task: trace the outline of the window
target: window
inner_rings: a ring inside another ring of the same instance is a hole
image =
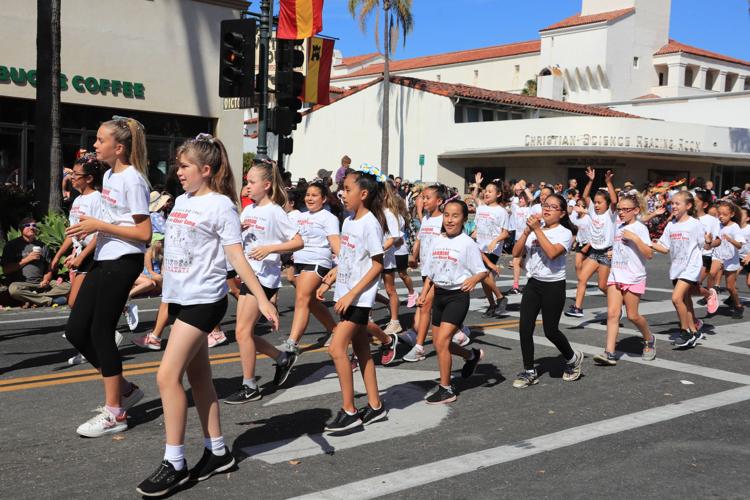
[[[520,65],[515,65],[514,69],[515,71],[515,73],[520,73]]]
[[[490,109],[483,109],[481,110],[482,120],[483,122],[487,122],[494,121],[494,111]]]
[[[633,60],[633,67],[636,69],[640,68],[639,67],[639,57],[634,57]]]
[[[718,71],[714,70],[708,70],[706,74],[705,90],[713,90],[718,75]]]
[[[436,81],[440,82],[441,80],[441,74],[437,74],[436,77]]]
[[[736,83],[740,75],[732,73],[728,73],[726,76],[724,92],[730,92],[733,90]]]
[[[523,119],[523,114],[521,113],[510,113],[510,119],[513,120],[519,120]]]
[[[685,78],[684,85],[687,87],[692,87],[694,82],[694,70],[692,67],[688,66],[685,71]]]
[[[466,117],[465,121],[469,123],[478,122],[479,120],[479,109],[474,107],[466,107]]]

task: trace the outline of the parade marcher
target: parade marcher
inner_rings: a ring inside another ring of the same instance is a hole
[[[741,269],[739,252],[745,242],[745,238],[739,224],[742,214],[736,204],[731,201],[718,201],[718,217],[721,223],[721,227],[719,235],[720,245],[716,247],[712,259],[711,274],[713,283],[719,285],[722,275],[726,283],[726,289],[730,296],[730,304],[733,319],[742,319],[744,311],[737,290],[736,283],[738,271]]]

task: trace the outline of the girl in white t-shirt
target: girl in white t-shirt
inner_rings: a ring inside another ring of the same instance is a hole
[[[570,214],[570,221],[577,227],[576,240],[576,247],[575,266],[577,278],[580,280],[580,276],[584,261],[588,256],[590,249],[590,237],[591,219],[586,208],[583,200],[578,200],[575,205]]]
[[[304,244],[296,225],[292,224],[283,208],[287,200],[281,175],[275,162],[267,161],[256,161],[247,174],[249,194],[254,203],[244,208],[240,216],[244,252],[263,289],[265,297],[270,301],[276,295],[281,285],[281,253],[288,253],[302,249]],[[240,288],[240,295],[237,307],[236,339],[239,347],[243,379],[240,388],[223,401],[227,404],[241,404],[261,399],[262,395],[255,379],[256,353],[263,354],[276,361],[276,371],[273,382],[276,386],[284,383],[297,358],[297,353],[279,350],[263,338],[254,335],[255,326],[260,317],[258,297],[243,283]]]
[[[484,353],[480,348],[468,350],[452,342],[453,336],[457,333],[465,318],[470,304],[470,294],[477,284],[483,280],[488,273],[478,244],[463,232],[463,226],[468,218],[468,207],[462,200],[451,200],[445,204],[443,212],[443,234],[434,241],[426,281],[417,303],[422,308],[428,294],[434,293],[432,312],[432,337],[438,357],[440,372],[440,383],[436,390],[430,393],[426,398],[427,404],[441,404],[456,401],[456,395],[451,384],[452,355],[461,356],[465,361],[461,376],[468,379],[474,372]]]
[[[305,194],[305,203],[308,211],[299,213],[296,218],[297,228],[305,247],[293,253],[295,281],[295,296],[294,315],[289,337],[281,349],[300,354],[298,344],[308,325],[311,312],[329,332],[333,332],[336,324],[329,310],[316,298],[315,293],[322,281],[334,266],[334,259],[340,252],[340,231],[338,218],[323,208],[328,196],[328,189],[324,181],[316,181],[310,182]]]
[[[588,281],[594,274],[598,272],[598,287],[605,295],[607,292],[607,282],[611,264],[608,254],[612,247],[617,216],[616,210],[617,202],[617,195],[612,181],[614,173],[610,170],[606,171],[604,178],[608,191],[597,190],[592,199],[590,195],[596,173],[593,168],[587,166],[586,173],[589,179],[582,195],[590,217],[590,249],[587,257],[582,264],[579,275],[575,301],[565,313],[566,316],[577,317],[583,317],[583,302],[585,297]]]
[[[561,195],[551,194],[545,200],[541,216],[530,215],[525,228],[514,245],[513,252],[514,257],[519,257],[526,253],[526,266],[528,281],[524,289],[521,304],[519,330],[524,369],[513,382],[514,388],[524,388],[538,383],[538,375],[534,365],[534,344],[533,335],[537,318],[541,310],[545,337],[556,346],[566,361],[563,374],[563,381],[574,381],[580,378],[582,372],[583,352],[574,352],[567,339],[559,330],[559,322],[565,301],[566,279],[566,256],[572,246],[573,238],[572,226],[568,218],[566,201]]]
[[[700,277],[702,265],[702,252],[705,244],[712,240],[706,236],[702,223],[695,218],[695,202],[692,194],[686,191],[680,191],[673,196],[671,201],[672,213],[672,218],[665,227],[662,236],[653,243],[653,250],[662,253],[669,253],[671,259],[670,276],[674,287],[672,295],[672,300],[680,322],[680,335],[672,341],[676,347],[690,347],[695,345],[701,336],[697,332],[695,315],[691,295],[698,293],[698,281]]]
[[[518,239],[523,231],[530,213],[530,207],[529,205],[530,199],[527,193],[518,186],[515,191],[517,200],[511,203],[511,209],[510,224],[512,228],[514,240]],[[509,294],[521,294],[519,285],[522,268],[522,257],[513,257],[512,263],[513,271],[513,284]]]
[[[99,127],[95,144],[96,158],[111,167],[103,176],[100,214],[96,217],[81,215],[78,222],[67,229],[67,236],[83,239],[93,234],[97,234],[93,265],[80,289],[66,326],[66,337],[87,360],[100,371],[104,381],[105,403],[100,413],[78,427],[77,433],[89,437],[97,437],[127,430],[127,411],[143,397],[143,391],[123,378],[121,358],[116,344],[116,328],[131,288],[142,269],[146,243],[151,240],[151,220],[149,216],[149,186],[146,179],[147,167],[146,143],[143,125],[131,118],[116,117]]]
[[[383,236],[387,227],[383,210],[383,190],[386,179],[377,167],[364,164],[349,172],[344,180],[343,200],[346,210],[354,213],[344,221],[341,233],[341,246],[337,268],[331,271],[318,290],[318,299],[331,287],[331,280],[335,278],[334,310],[342,317],[332,336],[328,351],[334,363],[339,380],[342,396],[342,407],[333,420],[325,425],[325,430],[332,433],[341,432],[381,420],[387,416],[387,412],[379,396],[375,366],[371,357],[368,335],[369,316],[377,294],[378,281],[383,269]],[[368,406],[359,410],[355,407],[352,367],[347,351],[350,342],[357,358],[367,393]]]
[[[711,196],[708,191],[701,189],[696,189],[693,194],[696,206],[696,216],[703,226],[706,240],[702,253],[702,260],[703,264],[698,287],[703,298],[698,303],[707,306],[707,310],[709,314],[713,314],[717,311],[719,306],[718,295],[714,287],[715,284],[711,275],[712,259],[715,250],[721,243],[720,234],[721,226],[718,218],[706,212],[711,203]],[[701,284],[707,279],[706,288]],[[696,325],[696,329],[700,330],[700,326]]]
[[[388,335],[396,335],[402,331],[398,313],[400,300],[396,290],[395,277],[397,271],[396,252],[397,247],[403,246],[404,242],[401,230],[403,225],[399,223],[399,207],[396,201],[397,196],[389,181],[385,183],[383,204],[387,230],[384,236],[383,244],[384,250],[384,270],[382,276],[384,286],[387,296],[387,304],[389,308],[390,316],[389,321],[383,331]]]
[[[507,300],[500,291],[495,281],[500,269],[497,264],[502,251],[504,241],[509,235],[509,217],[506,208],[501,205],[502,197],[502,182],[496,178],[485,186],[483,197],[478,199],[475,218],[476,229],[473,235],[482,250],[484,263],[489,272],[482,282],[482,287],[489,304],[488,308],[482,316],[486,318],[506,316]],[[477,179],[481,183],[481,176]]]
[[[642,211],[642,204],[636,195],[627,194],[620,197],[617,208],[620,220],[616,228],[614,243],[610,254],[611,266],[608,281],[607,299],[608,307],[606,347],[604,353],[594,356],[594,361],[601,365],[615,365],[617,360],[615,351],[623,303],[625,305],[628,319],[638,328],[642,335],[644,344],[642,358],[649,361],[655,359],[654,339],[649,329],[647,321],[638,311],[640,299],[646,289],[646,261],[653,257],[652,245],[647,227],[637,220]]]
[[[711,273],[713,283],[719,284],[723,274],[726,284],[726,288],[730,295],[730,303],[733,319],[739,319],[743,317],[744,309],[739,298],[736,285],[737,273],[741,269],[739,251],[745,242],[745,238],[739,224],[742,215],[738,207],[732,201],[721,201],[717,203],[718,209],[718,217],[721,223],[721,227],[719,235],[721,244],[713,250]]]
[[[231,169],[222,142],[205,133],[186,142],[177,151],[176,174],[185,193],[177,198],[166,224],[163,266],[164,279],[162,301],[168,304],[169,315],[175,319],[157,377],[164,414],[166,445],[164,458],[156,470],[137,487],[137,492],[146,496],[162,496],[191,479],[201,481],[234,467],[235,461],[223,438],[217,396],[214,388],[208,353],[208,335],[222,319],[227,308],[227,260],[251,290],[260,295],[259,308],[277,329],[278,321],[275,309],[262,293],[262,288],[242,251],[240,226],[237,210],[238,201]],[[203,455],[190,472],[185,458],[184,443],[188,403],[182,381],[186,372],[190,383],[192,395],[202,428],[204,445]]]
[[[440,184],[436,184],[423,189],[422,194],[424,211],[428,214],[422,218],[420,229],[413,247],[410,259],[412,266],[416,266],[417,261],[419,262],[423,283],[426,278],[432,246],[436,238],[440,236],[443,222],[441,207],[450,196],[447,186]],[[405,339],[416,337],[415,343],[411,350],[403,357],[403,361],[416,362],[425,360],[425,353],[424,346],[429,328],[432,302],[435,293],[430,292],[425,298],[423,306],[418,308],[415,314],[413,327],[404,334]]]

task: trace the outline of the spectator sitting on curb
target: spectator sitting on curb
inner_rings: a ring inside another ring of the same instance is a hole
[[[2,256],[2,268],[9,284],[7,290],[12,299],[22,303],[24,307],[33,306],[51,306],[55,298],[62,297],[62,303],[65,303],[65,298],[70,290],[70,283],[52,282],[53,272],[49,267],[51,257],[49,249],[37,238],[38,227],[34,218],[24,218],[21,222],[21,236],[8,242],[4,248]]]

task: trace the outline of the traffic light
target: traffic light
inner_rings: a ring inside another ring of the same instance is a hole
[[[299,111],[302,107],[302,101],[299,97],[302,92],[304,84],[304,77],[302,73],[294,70],[303,67],[305,60],[301,45],[304,41],[298,40],[284,40],[278,39],[276,46],[276,106],[270,110],[269,129],[272,132],[282,136],[289,135],[301,121],[302,117]]]
[[[253,99],[255,90],[254,86],[256,21],[252,19],[234,19],[221,21],[220,56],[219,96],[223,98],[232,97],[239,97]]]

